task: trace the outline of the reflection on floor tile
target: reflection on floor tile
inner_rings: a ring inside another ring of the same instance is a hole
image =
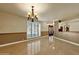
[[[27,48],[28,54],[35,54],[40,51],[40,40],[33,42],[27,44]]]
[[[42,38],[38,38],[36,39],[31,41],[27,41],[20,43],[15,44],[3,47],[0,47],[0,52],[1,56],[2,54],[7,55],[7,54],[12,55],[79,55],[79,46],[77,46],[70,44],[66,42],[64,42],[55,38],[56,37],[40,37]]]

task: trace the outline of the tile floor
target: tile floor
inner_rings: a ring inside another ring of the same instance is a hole
[[[23,42],[10,45],[2,47],[0,47],[0,54],[3,55],[79,55],[79,46],[76,46],[62,41],[57,39],[54,37],[49,37],[49,39],[47,35],[46,37],[37,38],[36,40],[27,41]],[[29,40],[29,39],[28,38],[28,40]]]

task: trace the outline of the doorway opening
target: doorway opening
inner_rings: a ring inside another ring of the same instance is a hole
[[[35,22],[27,21],[27,38],[32,38],[41,36],[41,32],[40,27],[41,29],[40,24],[39,22]]]

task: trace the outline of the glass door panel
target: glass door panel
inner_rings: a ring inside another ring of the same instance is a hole
[[[31,22],[28,21],[27,24],[27,37],[30,37],[31,35],[31,24],[32,26]]]
[[[37,37],[40,36],[40,23],[38,22],[33,22],[27,21],[27,37],[31,37],[29,38],[33,37]]]

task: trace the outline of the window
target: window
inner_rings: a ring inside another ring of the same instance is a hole
[[[39,22],[35,22],[27,21],[27,37],[28,37],[32,38],[30,37],[36,37],[40,36],[40,23]]]

